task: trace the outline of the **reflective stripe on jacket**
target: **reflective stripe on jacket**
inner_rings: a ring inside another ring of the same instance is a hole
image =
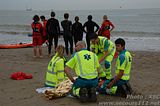
[[[128,51],[124,50],[121,52],[120,53],[116,61],[116,76],[118,74],[120,70],[123,70],[124,72],[124,74],[121,79],[124,80],[129,80],[130,78],[130,73],[132,61],[132,57],[130,53]]]
[[[109,51],[108,52],[109,55],[113,50],[114,52],[115,47],[114,43],[110,40],[104,37],[98,36],[99,40],[99,43],[97,44],[91,44],[91,48],[92,48],[94,53],[99,54],[100,53],[104,53],[105,51]]]
[[[91,52],[86,51],[88,50],[83,50],[79,52],[78,52],[75,54],[78,62],[78,68],[77,72],[78,76],[82,77],[80,78],[91,79],[96,78],[98,75],[96,65],[96,57],[95,57],[96,55]]]
[[[48,66],[48,70],[46,76],[46,80],[45,84],[51,86],[56,86],[57,84],[65,79],[64,68],[64,59],[57,56],[57,54],[56,54],[49,63]]]

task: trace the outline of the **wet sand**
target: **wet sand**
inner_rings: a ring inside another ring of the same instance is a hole
[[[47,48],[43,46],[43,52],[44,56],[41,60],[41,58],[32,58],[33,48],[13,49],[0,49],[0,106],[49,106],[53,106],[74,105],[78,106],[83,105],[99,105],[101,106],[106,105],[110,105],[110,106],[118,104],[121,105],[124,103],[136,104],[137,103],[143,105],[143,103],[148,103],[151,105],[154,103],[158,103],[158,101],[160,105],[160,82],[159,84],[160,79],[159,74],[160,76],[160,52],[154,52],[148,51],[150,52],[142,51],[131,51],[131,52],[133,56],[133,63],[131,73],[131,78],[130,83],[133,89],[134,93],[131,97],[126,98],[118,97],[107,95],[98,95],[98,99],[97,103],[89,103],[83,104],[81,103],[77,100],[73,98],[66,97],[53,100],[50,101],[46,100],[43,94],[39,94],[35,91],[37,87],[38,88],[43,87],[44,82],[45,78],[45,74],[47,67],[47,65],[51,58],[47,58]],[[10,74],[17,71],[21,71],[33,75],[33,79],[28,79],[19,81],[10,79]]]

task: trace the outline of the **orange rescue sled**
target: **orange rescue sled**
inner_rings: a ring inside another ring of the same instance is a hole
[[[31,43],[21,43],[17,44],[0,44],[0,49],[10,49],[23,48],[32,47],[34,45]]]

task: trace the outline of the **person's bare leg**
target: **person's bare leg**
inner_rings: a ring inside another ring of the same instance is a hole
[[[40,58],[44,57],[42,55],[42,46],[40,44],[39,49],[39,54]]]
[[[33,49],[34,53],[33,57],[35,58],[37,55],[37,47],[35,45]]]

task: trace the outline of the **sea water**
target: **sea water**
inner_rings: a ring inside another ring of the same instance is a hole
[[[73,22],[74,22],[74,18],[75,16],[79,16],[80,17],[80,21],[83,25],[86,20],[87,22],[87,18],[88,14],[93,16],[93,21],[95,21],[100,27],[103,19],[103,15],[108,15],[109,19],[115,26],[114,32],[113,30],[111,34],[111,39],[113,42],[116,38],[121,37],[125,39],[127,43],[126,45],[129,50],[156,50],[160,50],[160,41],[159,43],[160,37],[160,9],[110,9],[108,10],[68,10],[63,11],[61,10],[55,11],[56,15],[56,17],[59,21],[60,23],[63,19],[63,14],[67,11],[70,15],[69,19]],[[15,11],[11,10],[0,10],[0,44],[26,42],[30,42],[32,41],[31,37],[26,36],[32,33],[31,27],[30,26],[33,21],[32,19],[35,14],[39,15],[45,15],[47,19],[50,18],[50,14],[51,10],[44,10],[25,11],[19,10]],[[63,39],[62,42],[63,44]]]

